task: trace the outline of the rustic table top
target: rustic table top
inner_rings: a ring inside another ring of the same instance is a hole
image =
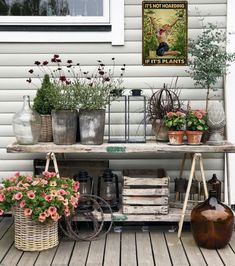
[[[79,143],[71,145],[57,145],[51,142],[47,143],[40,143],[33,145],[20,145],[16,143],[7,146],[7,153],[46,153],[50,152],[59,153],[76,153],[89,154],[89,153],[96,154],[123,154],[138,154],[142,153],[145,155],[152,155],[158,153],[222,153],[235,153],[235,144],[229,143],[224,144],[215,146],[203,144],[199,145],[189,145],[185,144],[181,145],[171,145],[167,143],[158,142],[154,141],[148,141],[145,143],[105,143],[101,145],[83,145]]]

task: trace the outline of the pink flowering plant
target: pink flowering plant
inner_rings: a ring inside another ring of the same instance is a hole
[[[192,131],[205,131],[209,128],[207,124],[207,117],[206,112],[197,110],[193,111],[189,111],[186,116],[186,129]]]
[[[168,112],[164,117],[164,123],[167,128],[171,131],[179,131],[184,129],[185,123],[185,114],[179,111],[175,112]]]
[[[2,186],[0,189],[0,215],[2,215],[6,212],[12,210],[17,206],[23,209],[24,215],[32,218],[33,221],[46,222],[51,220],[58,221],[63,216],[69,216],[78,205],[79,197],[80,195],[78,191],[80,183],[69,178],[59,177],[53,172],[44,172],[41,177],[33,177],[29,175],[21,175],[17,172],[13,177],[3,179]]]

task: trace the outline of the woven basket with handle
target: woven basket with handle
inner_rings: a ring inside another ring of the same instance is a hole
[[[39,251],[48,249],[57,246],[59,242],[58,239],[58,222],[51,221],[47,223],[42,223],[33,221],[30,217],[25,217],[23,210],[19,207],[14,208],[15,228],[15,248],[25,251]]]

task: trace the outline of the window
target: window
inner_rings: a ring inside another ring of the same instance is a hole
[[[113,45],[122,45],[124,42],[124,0],[0,0],[0,28],[2,41],[19,42],[30,42],[36,39],[42,42],[112,42]]]

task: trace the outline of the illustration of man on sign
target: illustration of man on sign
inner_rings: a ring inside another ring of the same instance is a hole
[[[182,17],[178,17],[170,24],[166,24],[160,27],[161,26],[158,26],[154,18],[150,16],[149,18],[156,34],[156,37],[159,43],[159,45],[157,49],[157,54],[158,56],[169,55],[180,55],[181,53],[182,52],[178,51],[169,50],[169,46],[167,42],[167,39],[173,27],[178,21],[182,19]]]

